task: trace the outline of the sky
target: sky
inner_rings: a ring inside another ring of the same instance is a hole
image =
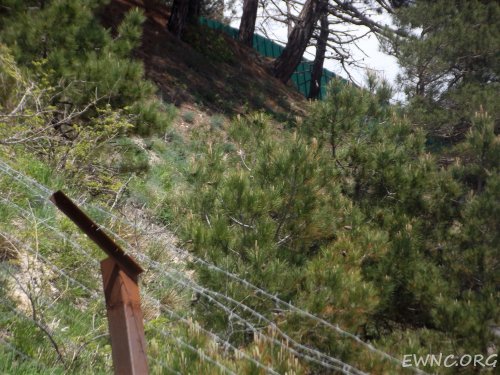
[[[358,41],[358,45],[359,49],[353,46],[350,49],[353,55],[363,66],[362,68],[352,68],[350,73],[356,84],[363,86],[366,74],[366,69],[374,71],[394,85],[399,69],[396,59],[380,51],[379,41],[373,34],[369,34]],[[287,39],[287,30],[286,26],[278,22],[265,22],[266,16],[271,10],[260,7],[258,15],[256,29],[258,34],[263,34],[258,29],[265,28],[268,36],[284,45]],[[343,77],[347,78],[346,73],[342,71],[340,64],[336,60],[326,59],[324,65],[325,68]],[[236,5],[237,14],[232,19],[231,26],[239,28],[242,4]],[[377,15],[376,20],[380,23],[391,25],[391,20],[389,15]],[[358,26],[349,26],[349,29],[357,35],[362,35],[367,31],[366,28]],[[304,57],[313,60],[315,51],[315,47],[309,47]],[[395,96],[399,98],[400,94]]]

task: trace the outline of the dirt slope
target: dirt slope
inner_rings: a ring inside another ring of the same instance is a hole
[[[264,110],[283,120],[290,116],[303,115],[307,102],[299,93],[270,76],[267,70],[269,63],[255,52],[224,35],[201,26],[202,30],[188,30],[186,42],[178,40],[165,30],[168,18],[168,8],[153,1],[131,0],[112,0],[102,11],[101,17],[104,25],[115,30],[125,13],[133,7],[138,7],[144,10],[147,19],[143,26],[142,44],[135,52],[136,56],[143,60],[147,77],[156,84],[163,99],[178,106],[196,106],[208,113],[218,112],[230,115],[255,110]],[[153,4],[145,8],[144,3]]]

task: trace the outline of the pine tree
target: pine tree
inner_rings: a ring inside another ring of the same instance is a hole
[[[398,10],[395,19],[400,28],[407,31],[408,36],[395,38],[387,49],[396,56],[403,69],[400,81],[406,92],[411,105],[410,113],[414,121],[427,129],[431,136],[442,142],[455,141],[463,139],[472,121],[472,115],[481,106],[496,119],[500,110],[495,94],[498,90],[500,73],[497,52],[500,48],[500,6],[497,2],[487,1],[440,0],[435,2],[417,1]]]
[[[97,1],[45,1],[42,7],[32,7],[25,1],[12,1],[9,10],[0,15],[2,22],[0,40],[11,48],[18,62],[35,72],[46,74],[52,85],[66,87],[60,96],[56,97],[53,104],[57,105],[58,101],[73,105],[79,105],[98,98],[104,98],[115,106],[129,104],[152,93],[152,86],[143,80],[143,69],[141,64],[130,60],[131,50],[138,45],[141,33],[141,24],[144,18],[139,10],[133,10],[127,15],[118,30],[118,37],[113,39],[107,30],[99,24],[99,20],[94,13],[103,2]]]

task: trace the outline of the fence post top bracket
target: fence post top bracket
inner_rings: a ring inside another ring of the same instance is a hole
[[[135,279],[141,273],[145,270],[130,256],[125,253],[122,248],[111,239],[102,229],[99,225],[94,222],[69,198],[60,190],[53,193],[50,197],[50,201],[70,219],[94,242],[111,258],[119,265],[121,269]]]

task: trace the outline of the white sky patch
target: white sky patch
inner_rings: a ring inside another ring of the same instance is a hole
[[[357,47],[353,45],[348,47],[353,57],[361,67],[349,66],[349,72],[356,84],[364,86],[366,73],[367,69],[375,72],[380,76],[384,78],[394,86],[397,75],[400,71],[397,61],[394,57],[381,52],[379,42],[376,36],[372,34],[368,34],[357,41]],[[275,14],[276,10],[259,8],[256,27],[256,33],[269,37],[280,44],[285,45],[287,40],[287,27],[285,24],[275,21],[269,19],[269,12]],[[324,65],[325,68],[347,79],[347,74],[343,71],[341,64],[338,61],[326,58]],[[352,25],[345,25],[342,30],[349,30],[357,36],[361,36],[367,32],[367,28],[362,26]],[[242,8],[242,1],[237,4],[237,14],[233,16],[227,13],[227,16],[232,17],[231,26],[237,28],[239,27]],[[391,19],[388,14],[372,16],[380,23],[391,25]],[[315,54],[315,47],[309,47],[306,51],[304,57],[313,61]],[[263,34],[262,29],[265,29],[267,36]],[[327,57],[332,53],[327,51]],[[400,94],[396,95],[400,100]],[[283,2],[280,2],[280,4],[284,7]]]

